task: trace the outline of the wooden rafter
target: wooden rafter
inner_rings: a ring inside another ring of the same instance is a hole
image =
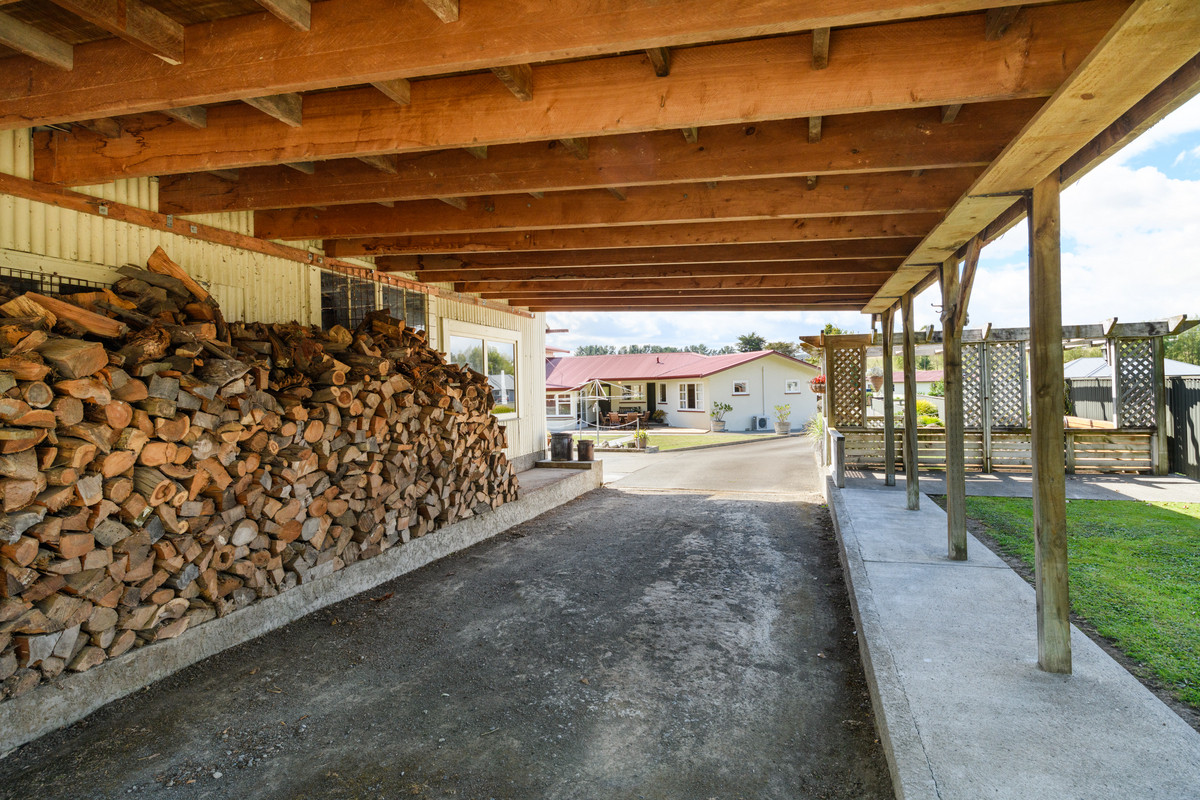
[[[411,102],[411,84],[409,80],[402,78],[378,81],[372,82],[372,86],[394,102],[402,106],[408,106]]]
[[[311,27],[311,3],[307,0],[255,0],[259,5],[282,21],[293,30],[307,33]]]
[[[1079,3],[1031,8],[1020,18],[1030,34],[980,46],[976,17],[916,21],[840,32],[847,45],[870,55],[855,61],[834,62],[825,71],[802,73],[795,45],[786,38],[710,45],[681,51],[676,59],[693,65],[672,74],[669,94],[645,80],[636,55],[537,67],[538,94],[515,110],[508,99],[485,89],[491,76],[478,74],[428,80],[413,85],[413,106],[404,109],[388,103],[374,90],[360,89],[313,94],[304,99],[309,112],[323,124],[283,131],[236,105],[210,109],[208,128],[202,131],[162,124],[135,130],[120,151],[96,152],[71,141],[69,134],[55,134],[53,147],[37,149],[36,176],[49,182],[85,183],[140,174],[164,174],[244,166],[301,158],[324,159],[382,152],[408,152],[539,139],[563,139],[672,127],[718,124],[739,118],[751,121],[994,100],[1049,96],[1085,57],[1125,7],[1123,0],[1083,0]],[[241,145],[245,140],[271,142],[270,151],[256,152]],[[964,64],[961,70],[944,70],[946,61]],[[895,80],[895,74],[913,75],[909,82]],[[753,94],[743,91],[747,83],[757,86]]]
[[[725,125],[704,130],[704,148],[693,147],[671,130],[605,137],[603,146],[582,162],[546,157],[548,143],[535,142],[490,148],[486,164],[466,156],[471,148],[397,157],[395,176],[364,168],[354,161],[327,162],[320,181],[299,182],[275,169],[250,169],[236,191],[201,174],[160,177],[159,207],[176,214],[340,204],[388,199],[420,199],[432,196],[431,183],[442,192],[460,195],[523,193],[531,191],[603,188],[618,181],[625,186],[667,183],[697,183],[736,176],[747,178],[892,171],[987,165],[1036,111],[1041,100],[977,104],[964,110],[963,119],[973,125],[973,136],[964,136],[937,124],[937,109],[913,109],[828,118],[823,125],[822,141],[809,146],[804,141],[804,121],[784,120],[756,124],[751,134],[744,125]],[[647,151],[657,154],[655,159],[644,158]]]
[[[379,267],[388,271],[414,272],[429,281],[459,281],[482,282],[538,281],[612,279],[631,280],[731,276],[806,276],[806,280],[819,280],[822,275],[830,282],[861,280],[865,284],[880,285],[901,260],[881,257],[839,261],[768,261],[747,263],[727,262],[705,262],[651,265],[595,266],[567,266],[552,268],[531,268],[523,270],[461,267],[429,268],[413,269],[411,264],[399,264],[396,269],[391,269],[391,261]],[[866,276],[859,279],[847,276]]]
[[[732,222],[622,226],[599,228],[562,228],[547,230],[518,230],[481,233],[328,240],[324,245],[326,252],[339,257],[386,256],[390,254],[514,252],[541,252],[589,248],[593,249],[813,241],[923,236],[941,217],[935,212],[886,215],[793,219],[787,218]]]
[[[669,48],[665,47],[647,49],[646,54],[650,61],[653,68],[654,72],[657,77],[666,77],[670,75],[671,67],[671,56]]]
[[[162,113],[171,118],[179,121],[193,128],[204,128],[207,124],[207,110],[202,106],[193,106],[171,109],[164,109]]]
[[[699,186],[654,186],[629,189],[625,203],[596,202],[602,198],[586,192],[556,192],[533,204],[516,194],[469,200],[464,214],[448,217],[438,204],[417,200],[390,210],[372,206],[351,205],[332,207],[318,214],[304,208],[255,212],[255,229],[258,235],[276,239],[344,238],[498,230],[508,228],[602,227],[612,225],[788,218],[940,211],[949,207],[980,171],[974,167],[929,171],[919,178],[897,173],[868,176],[849,175],[806,192],[796,192],[796,181],[787,179],[724,183],[714,190]]]
[[[50,35],[7,14],[0,13],[0,45],[13,49],[49,66],[57,71],[74,69],[74,48],[70,44]]]
[[[153,7],[138,0],[52,0],[55,4],[106,31],[172,65],[181,64],[184,58],[184,30],[182,25]]]
[[[244,102],[255,109],[292,128],[301,128],[302,121],[303,98],[298,94],[291,94],[251,98],[246,98]],[[292,163],[285,160],[283,163]]]
[[[532,68],[529,64],[516,64],[507,66],[493,67],[492,72],[517,99],[525,102],[533,99],[533,91]]]
[[[83,70],[65,93],[55,67],[41,68],[32,63],[0,72],[0,97],[7,98],[0,113],[0,127],[25,127],[99,116],[139,113],[175,106],[223,102],[258,95],[314,90],[397,78],[456,73],[507,64],[541,62],[678,45],[778,34],[828,26],[863,25],[925,15],[961,13],[1013,4],[1014,0],[877,0],[866,10],[857,1],[798,5],[792,0],[766,0],[749,6],[739,0],[720,0],[699,6],[690,0],[623,0],[562,3],[557,0],[534,0],[520,4],[480,3],[472,9],[472,28],[452,24],[430,31],[427,11],[416,3],[391,0],[328,0],[313,6],[314,25],[308,34],[278,24],[268,12],[188,26],[188,61],[178,70],[133,55],[122,45],[103,40],[76,48]],[[496,36],[495,31],[519,31],[521,35]]]
[[[444,23],[449,23],[456,22],[459,18],[459,0],[423,0],[426,6]]]

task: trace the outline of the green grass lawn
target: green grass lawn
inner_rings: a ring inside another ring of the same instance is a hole
[[[1072,501],[1068,502],[1067,513],[1070,594],[1073,609],[1133,660],[1143,664],[1186,703],[1200,709],[1200,503],[1144,503],[1136,501]],[[1034,553],[1032,534],[1032,500],[971,497],[967,499],[967,515],[983,523],[1005,553],[1017,556],[1032,568]]]

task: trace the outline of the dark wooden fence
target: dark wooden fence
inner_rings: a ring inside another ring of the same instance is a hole
[[[1200,480],[1200,378],[1169,378],[1167,382],[1167,422],[1170,471],[1184,474],[1193,479]]]
[[[1068,396],[1072,406],[1074,416],[1103,421],[1113,421],[1114,417],[1111,378],[1097,378],[1081,379],[1077,378],[1068,380],[1069,392]]]

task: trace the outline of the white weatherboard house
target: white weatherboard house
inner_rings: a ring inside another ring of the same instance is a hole
[[[546,363],[546,412],[548,430],[571,430],[579,426],[579,421],[596,422],[596,411],[590,406],[599,405],[599,414],[664,411],[666,424],[673,427],[708,428],[713,405],[719,402],[733,406],[723,417],[729,430],[771,429],[776,419],[775,405],[791,405],[790,422],[797,428],[818,412],[816,397],[808,383],[821,372],[816,365],[770,350],[707,357],[696,353],[671,353],[549,358]]]

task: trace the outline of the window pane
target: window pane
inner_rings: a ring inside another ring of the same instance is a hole
[[[482,339],[454,336],[450,336],[449,360],[455,363],[468,366],[481,374],[485,374],[483,355],[483,343]]]
[[[496,402],[494,413],[508,413],[516,411],[517,402],[516,393],[516,364],[515,343],[487,342],[487,360],[488,376]]]

